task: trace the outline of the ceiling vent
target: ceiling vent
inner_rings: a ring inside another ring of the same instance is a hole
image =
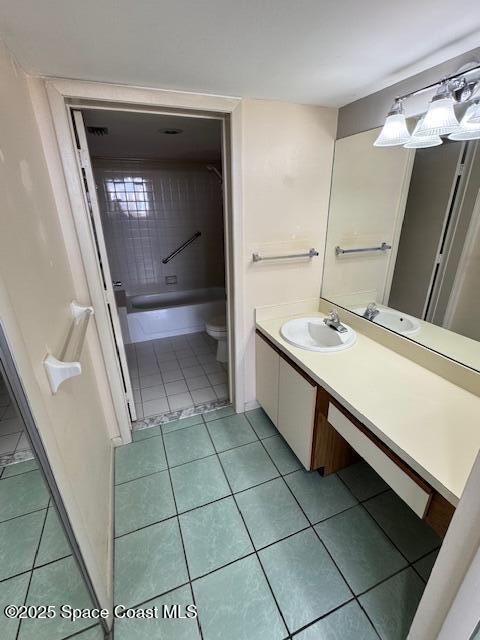
[[[109,132],[108,127],[96,126],[87,126],[87,132],[92,135],[99,136],[103,136],[108,135]]]

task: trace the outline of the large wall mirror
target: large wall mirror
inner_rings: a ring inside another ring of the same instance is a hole
[[[444,141],[440,146],[418,149],[406,149],[402,147],[373,147],[380,130],[376,128],[336,141],[322,292],[322,297],[359,315],[479,371],[480,369],[480,141]]]

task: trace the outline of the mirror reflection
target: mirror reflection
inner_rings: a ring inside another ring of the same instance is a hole
[[[442,145],[428,148],[378,147],[373,145],[381,129],[376,129],[338,140],[336,144],[322,290],[322,297],[348,309],[386,328],[478,370],[480,366],[480,296],[478,289],[480,274],[480,154],[478,141],[453,141],[445,139]]]
[[[75,621],[59,616],[42,618],[40,627],[39,620],[34,618],[21,618],[22,607],[52,605],[58,610],[63,605],[78,608],[93,607],[90,596],[74,557],[73,551],[51,494],[40,468],[40,462],[36,455],[14,397],[11,392],[0,361],[0,633],[0,637],[5,640],[16,638],[23,640],[37,636],[53,640],[66,637],[92,625],[92,621],[83,619]],[[6,606],[18,607],[19,614],[9,618],[3,614]]]

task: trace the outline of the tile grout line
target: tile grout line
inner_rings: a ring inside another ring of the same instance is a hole
[[[48,566],[58,561],[63,560],[71,556],[73,554],[68,554],[63,556],[35,566],[31,568],[9,576],[5,578],[0,579],[0,584],[4,583],[11,579],[16,578],[27,573],[34,570]]]
[[[119,539],[137,531],[140,531],[152,526],[168,521],[180,516],[202,508],[236,495],[244,493],[263,485],[284,478],[280,475],[258,484],[236,492],[228,494],[207,503],[202,504],[185,511],[179,512],[173,515],[137,528],[123,534],[119,534],[115,539]],[[307,526],[265,545],[259,547],[255,547],[258,551],[262,551],[276,544],[292,537],[299,533],[303,532],[320,524],[328,521],[360,505],[357,503],[324,519],[310,523],[311,522],[303,511],[299,504],[299,507],[309,523]],[[392,574],[388,577],[381,580],[358,595],[361,595],[381,584],[386,580],[409,567],[407,565]],[[223,565],[191,580],[192,583],[199,579],[207,576],[214,572],[231,564],[237,560],[234,560]],[[429,555],[434,551],[429,551],[415,562]],[[168,592],[163,592],[152,597],[159,597]],[[247,554],[241,558],[244,558],[254,554],[253,550],[250,554]],[[163,469],[160,473],[165,473],[168,469]],[[291,475],[297,471],[286,474],[284,475]],[[295,499],[297,503],[299,502]]]
[[[204,348],[208,350],[204,353],[198,353],[192,346],[192,342],[187,339],[187,346],[183,349],[175,350],[175,345],[171,343],[169,338],[163,338],[169,341],[169,346],[173,348],[167,352],[172,354],[171,359],[164,362],[175,362],[182,375],[180,381],[186,383],[188,390],[184,393],[189,393],[193,403],[192,407],[196,406],[190,389],[184,371],[192,366],[199,366],[202,370],[202,374],[198,374],[204,376],[208,379],[208,385],[205,389],[210,388],[215,396],[215,400],[210,400],[213,402],[216,400],[221,401],[227,398],[219,398],[209,377],[217,372],[215,371],[208,373],[205,368],[207,363],[200,360],[200,356],[207,355],[214,358],[215,350],[214,345],[209,345],[204,342]],[[156,370],[146,375],[159,375],[165,390],[167,383],[164,378],[164,373],[168,373],[168,370],[162,371],[161,361],[159,353],[155,347],[156,340],[145,341],[152,346],[150,353],[153,353],[156,364]],[[135,352],[139,382],[139,389],[142,389],[140,379],[141,381],[138,349],[136,345],[145,343],[133,343]],[[183,366],[181,362],[181,358],[194,358],[197,363],[187,366]],[[161,398],[165,398],[171,412],[182,409],[172,409],[169,398],[176,394],[166,394]],[[176,354],[188,349],[191,353],[180,357]],[[144,404],[143,393],[140,392],[142,407],[142,414],[144,414]],[[191,335],[189,334],[182,334],[182,337]],[[203,332],[197,333],[203,337]],[[223,370],[218,373],[225,373]],[[145,419],[145,414],[142,418]],[[189,406],[184,408],[191,408]]]
[[[171,469],[178,468],[195,461],[205,459],[214,455],[218,455],[220,453],[225,453],[257,442],[256,440],[236,446],[229,449],[223,450],[217,453],[214,448],[214,453],[209,454],[205,456],[177,464],[170,467]],[[150,476],[163,470],[159,470],[121,482],[118,483],[114,486],[120,486],[127,483],[141,478]],[[162,436],[169,435],[178,431],[183,431],[187,429],[197,427],[203,423],[199,423],[199,424],[173,431],[166,434],[162,434]],[[157,436],[152,436],[152,437],[130,443],[128,444],[138,444],[154,437],[158,437],[158,433]]]
[[[293,533],[283,537],[273,542],[258,548],[257,550],[260,551],[271,546],[296,534],[318,524],[325,522],[349,510],[359,506],[359,501],[357,503],[321,520],[313,522],[310,525],[310,520],[307,519],[309,525]],[[273,461],[273,460],[269,455],[279,475],[273,478],[270,478],[254,485],[248,487],[235,492],[236,495],[241,494],[256,488],[263,485],[296,473],[303,469],[297,469],[284,473],[280,471]],[[220,501],[226,498],[234,495],[233,492],[229,494],[225,495],[208,502],[201,504],[186,510],[180,512],[178,509],[178,506],[176,507],[178,516],[197,510]],[[124,537],[136,531],[145,529],[156,524],[170,520],[176,517],[176,515],[172,515],[157,521],[152,522],[145,525],[132,530],[116,536],[116,539]],[[184,463],[170,468],[171,469],[176,469],[182,466],[185,466],[192,463],[210,458],[217,456],[221,453],[225,453],[223,450],[222,452],[210,454],[209,456],[198,458],[189,462]],[[154,475],[164,473],[169,469],[167,468],[154,472],[145,476],[141,476],[138,478],[127,481],[115,486],[121,486],[130,482],[134,482],[135,480],[140,479]],[[243,445],[239,445],[232,448],[234,449],[256,443],[254,442]],[[172,482],[172,490],[174,494],[173,484]],[[298,505],[298,502],[294,496],[295,500]],[[208,572],[206,575],[213,572]],[[191,425],[194,426],[200,426],[198,425]],[[165,449],[165,455],[166,453],[166,447]],[[230,449],[225,451],[232,450]],[[268,449],[267,452],[268,455]],[[223,472],[223,466],[222,469]],[[302,512],[303,515],[303,509]]]
[[[241,518],[246,531],[258,562],[278,611],[280,615],[285,628],[287,632],[286,638],[290,638],[290,631],[282,611],[279,605],[264,568],[262,564],[249,530],[242,513],[239,507],[233,490],[218,453],[216,454],[217,458],[228,485],[232,494],[232,497],[238,512]],[[207,431],[214,448],[216,451],[215,445],[207,424]],[[253,432],[257,435],[255,431]]]
[[[189,584],[190,590],[194,605],[196,606],[195,595],[193,591],[190,571],[185,546],[178,510],[175,493],[168,461],[167,449],[165,445],[163,433],[162,434],[162,442],[166,461],[168,473],[176,514],[176,519],[180,537]],[[203,632],[198,614],[196,620],[201,640],[203,640]]]
[[[34,557],[32,562],[32,566],[29,579],[27,588],[25,594],[24,604],[28,603],[27,602],[30,591],[33,575],[34,574],[36,558],[37,558],[40,547],[41,542],[45,528],[48,514],[48,503],[46,508],[43,522]],[[17,632],[15,638],[18,640],[21,628],[23,624],[23,619],[21,619],[17,629]]]
[[[226,453],[233,450],[256,443],[256,441],[253,441],[244,445],[240,445],[224,451],[218,452],[220,453],[215,452],[208,455],[193,459],[183,463],[169,467],[172,469],[178,469],[189,464],[202,460],[205,460],[221,453]],[[150,473],[117,483],[117,484],[113,486],[122,486],[131,482],[157,474],[162,472],[166,470],[166,468]],[[271,478],[256,484],[246,488],[235,492],[239,493],[268,482],[275,478]],[[279,475],[287,476],[297,472],[299,468],[284,474],[279,473]],[[198,424],[193,426],[199,426]],[[143,441],[137,441],[142,443]],[[150,438],[144,439],[149,440]]]
[[[365,506],[364,502],[367,502],[388,491],[394,491],[389,487],[388,489],[368,498],[365,500],[360,502],[360,504],[373,522],[376,524],[385,536],[406,562],[407,564],[403,569],[411,567],[421,580],[426,584],[426,582],[420,574],[416,569],[414,564],[434,551],[436,549],[433,549],[419,558],[413,561],[410,561],[378,521],[374,517]],[[342,483],[348,488],[346,484],[339,475],[338,476]],[[399,572],[395,572],[391,577],[396,574]]]
[[[21,475],[25,475],[39,470],[39,468],[34,468],[36,469],[32,469],[15,474],[7,476],[3,478],[3,473],[4,472],[0,473],[0,479],[6,479],[13,478]],[[3,468],[3,471],[16,464],[21,464],[24,462],[28,462],[31,460],[35,460],[35,458],[31,458],[31,459],[25,461],[21,461],[17,463],[13,463],[8,465]]]
[[[313,626],[320,621],[326,618],[342,608],[347,605],[355,602],[355,598],[353,596],[352,598],[341,604],[319,617],[293,632],[292,633],[292,638],[296,638],[299,634]]]
[[[272,462],[274,466],[277,470],[279,474],[276,478],[272,478],[242,490],[238,491],[234,493],[227,477],[222,463],[219,454],[224,452],[217,452],[209,429],[208,428],[208,423],[213,422],[224,417],[230,417],[228,416],[224,416],[211,420],[207,422],[205,419],[204,414],[199,414],[199,418],[201,416],[203,423],[207,428],[207,432],[209,436],[211,442],[214,448],[214,453],[207,456],[184,463],[171,467],[168,464],[168,458],[166,453],[166,449],[164,440],[164,436],[169,434],[164,434],[162,429],[162,425],[156,425],[160,427],[160,433],[150,436],[153,437],[162,436],[163,444],[166,458],[167,462],[167,469],[169,472],[171,487],[175,503],[176,508],[177,516],[171,516],[179,518],[179,514],[174,491],[173,484],[171,479],[170,468],[177,468],[198,460],[205,459],[211,457],[216,456],[226,480],[228,486],[231,492],[230,496],[224,496],[208,503],[194,507],[181,513],[188,513],[190,512],[226,498],[227,497],[232,497],[239,512],[243,522],[252,544],[254,551],[251,553],[236,559],[231,562],[216,568],[210,572],[192,580],[193,579],[189,579],[189,584],[192,591],[192,596],[194,597],[192,586],[192,583],[197,580],[205,577],[215,572],[220,570],[225,567],[251,555],[256,555],[259,561],[266,579],[267,583],[269,587],[275,602],[280,612],[282,618],[284,621],[283,615],[274,595],[270,584],[264,570],[257,552],[263,549],[276,544],[279,542],[311,528],[313,529],[316,536],[325,548],[329,556],[339,572],[349,589],[353,594],[353,598],[350,600],[341,604],[338,608],[340,608],[353,600],[357,601],[357,602],[376,632],[376,629],[372,623],[368,615],[364,610],[362,606],[358,601],[357,596],[353,592],[348,582],[345,578],[330,554],[323,541],[318,534],[315,529],[315,525],[325,521],[338,515],[356,506],[361,505],[363,506],[363,502],[371,499],[389,490],[387,489],[378,493],[373,496],[371,496],[363,501],[358,500],[355,496],[353,496],[357,502],[355,505],[344,510],[325,519],[320,521],[313,524],[306,514],[288,485],[284,479],[284,476],[290,475],[298,471],[298,469],[284,474],[281,473],[275,462],[264,445],[263,440],[267,439],[274,436],[279,434],[274,434],[265,438],[260,438],[257,433],[253,427],[252,423],[248,420],[247,411],[244,414],[249,424],[253,430],[256,436],[256,440],[250,443],[247,443],[233,447],[224,451],[227,451],[251,444],[257,441],[260,441],[264,450],[266,451],[268,457]],[[278,479],[280,476],[284,481],[287,486],[287,488],[292,495],[306,519],[310,524],[306,527],[285,537],[275,541],[264,547],[262,547],[257,550],[250,535],[249,530],[243,518],[243,515],[240,510],[237,502],[235,498],[236,493],[242,493],[244,492],[272,481]],[[398,550],[408,563],[406,567],[403,568],[372,586],[360,594],[358,594],[358,597],[371,590],[375,588],[384,582],[388,580],[399,573],[400,573],[413,564],[408,561],[403,554],[391,540],[390,540],[394,547],[394,548]],[[314,624],[319,620],[335,611],[337,609],[333,609],[325,614],[325,615],[311,622],[306,626],[291,633],[291,635],[296,635],[306,628]],[[413,562],[417,562],[423,558],[431,554],[435,549],[432,549],[422,556]],[[182,542],[187,570],[189,574],[188,560],[186,558],[185,549],[183,543],[183,535],[182,538]],[[342,479],[336,474],[339,478],[344,486],[345,486],[349,493],[351,493],[350,489]],[[371,514],[369,514],[375,523],[379,526]],[[158,597],[162,594],[156,596],[152,596],[149,600]],[[120,484],[125,484],[131,481],[127,481]],[[368,511],[364,506],[364,510],[368,513]],[[390,539],[386,533],[384,532],[388,539]],[[181,430],[185,429],[190,427],[184,427]],[[155,523],[150,523],[147,527]],[[181,528],[179,523],[180,532],[181,532]],[[195,426],[199,425],[191,425],[191,427]],[[422,577],[422,582],[425,582]],[[198,424],[202,424],[200,421]],[[159,473],[158,471],[153,473]],[[152,473],[147,475],[153,475]],[[145,475],[140,477],[146,477]],[[128,535],[127,533],[122,535]],[[382,531],[384,530],[380,527]],[[286,626],[287,630],[289,628]],[[174,433],[174,431],[170,433]],[[132,479],[132,481],[136,479]]]
[[[305,512],[299,501],[286,481],[282,476],[284,482],[300,509],[307,521],[309,522],[314,534],[320,542],[351,593],[353,598],[364,612],[372,627],[380,639],[380,635],[370,618],[364,610],[357,598],[356,594],[337,564],[324,542],[320,537],[310,519]],[[265,446],[264,448],[267,454],[270,458],[275,467],[276,465]],[[355,500],[357,500],[348,488],[346,488]]]
[[[382,584],[409,568],[408,561],[388,536],[386,536],[390,541],[394,548],[398,550],[402,557],[407,561],[407,565],[398,570],[367,589],[357,594],[353,591],[334,559],[327,547],[326,543],[321,538],[315,527],[313,527],[316,535],[321,541],[328,553],[340,572],[342,576],[354,594],[355,600],[369,621],[379,638],[381,638],[381,634],[377,629],[370,616],[360,601],[360,597],[373,590]],[[337,476],[348,491],[353,494],[349,488],[339,475],[337,474]],[[368,514],[368,510],[364,507],[362,502],[359,501],[357,506],[361,506]],[[379,525],[370,513],[369,515],[374,523]],[[381,531],[383,532],[383,530],[380,526]]]
[[[73,634],[66,636],[65,636],[57,640],[69,640],[73,638],[78,638],[80,635],[97,627],[103,632],[101,625],[97,623],[91,626],[90,626],[78,631]]]
[[[358,605],[363,612],[380,639],[381,635],[373,621],[360,600],[360,597],[379,586],[401,572],[408,568],[408,566],[403,567],[370,587],[364,591],[357,594],[355,593],[338,566],[327,546],[316,529],[313,526],[315,533],[324,546],[332,560],[351,590]],[[363,506],[360,501],[356,506]],[[346,487],[350,493],[352,492]]]
[[[48,510],[48,502],[46,507],[41,507],[37,509],[11,517],[4,520],[0,521],[0,525],[7,522],[11,522],[11,521],[22,517],[28,515],[39,512],[39,511]],[[20,475],[22,474],[17,474]],[[4,478],[7,479],[9,478]]]

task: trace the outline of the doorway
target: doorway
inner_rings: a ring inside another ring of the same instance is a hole
[[[416,150],[412,174],[388,305],[441,327],[452,329],[456,325],[453,321],[455,303],[461,292],[462,264],[466,259],[464,247],[468,238],[475,235],[475,223],[472,219],[478,192],[478,176],[480,172],[480,159],[477,142],[446,141],[443,145],[433,148]],[[467,323],[462,317],[458,322],[458,332],[475,340],[476,328],[467,317]]]
[[[225,256],[228,251],[225,218],[226,187],[223,174],[225,165],[222,117],[203,117],[172,113],[143,113],[92,108],[72,111],[72,117],[101,273],[127,402],[135,429],[217,408],[231,401],[230,329],[227,310],[228,282]]]

